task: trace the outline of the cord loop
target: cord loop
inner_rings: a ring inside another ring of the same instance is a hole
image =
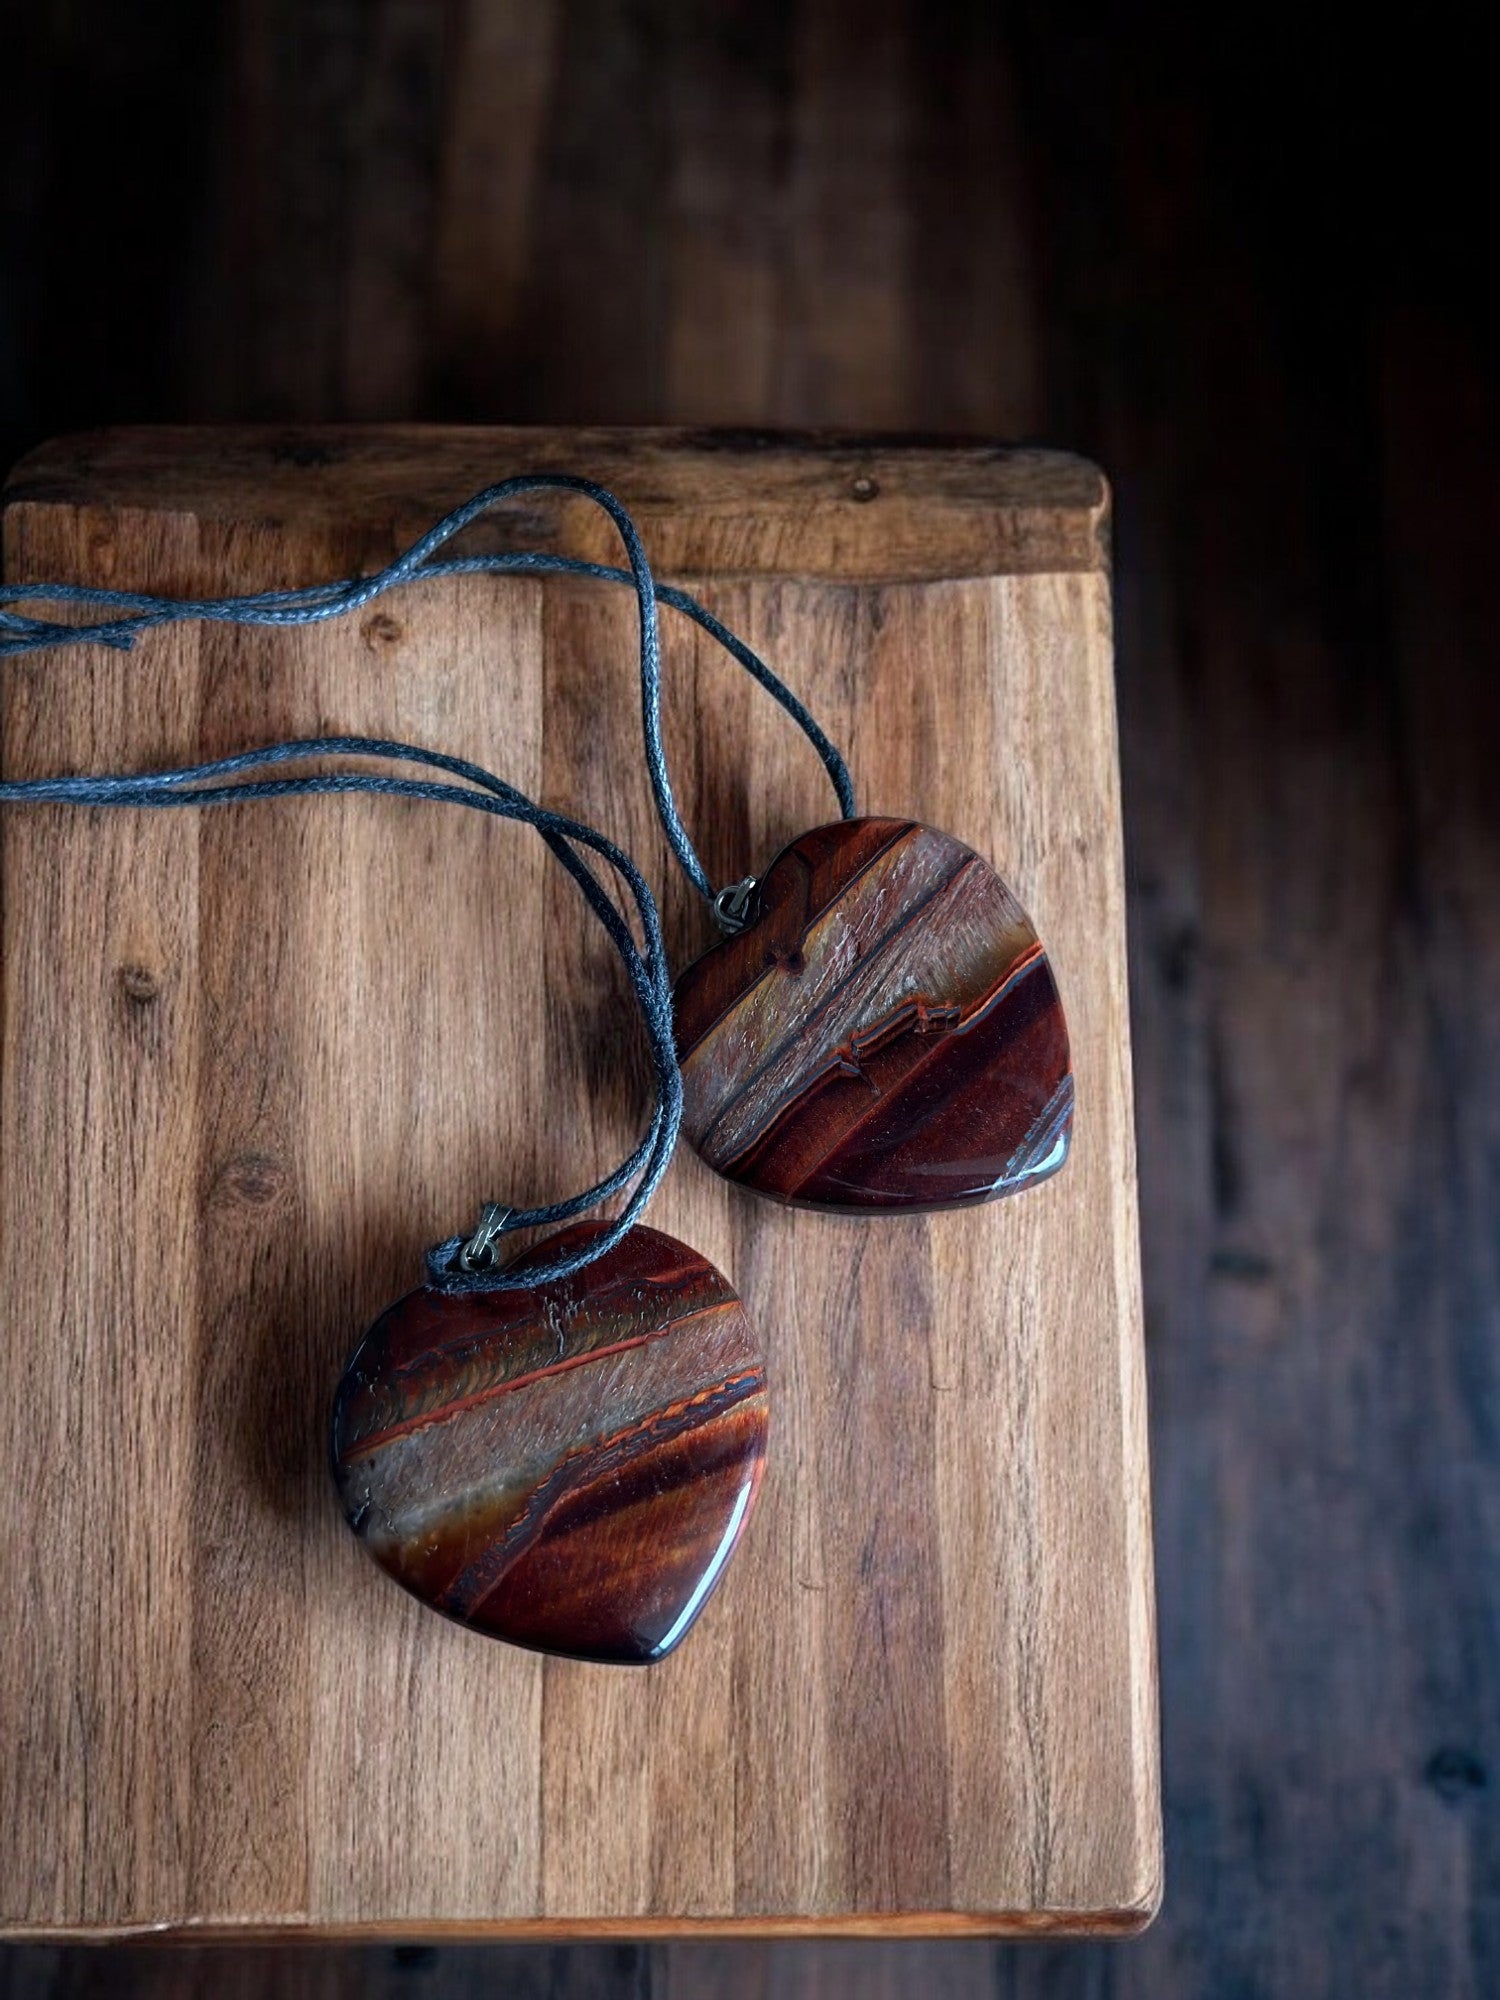
[[[845,760],[808,710],[759,655],[686,591],[656,585],[637,529],[618,497],[597,482],[559,471],[517,475],[495,483],[454,509],[381,571],[322,584],[215,599],[190,600],[68,584],[20,583],[0,586],[0,658],[83,641],[128,651],[142,631],[190,619],[286,627],[325,622],[363,608],[389,590],[416,580],[479,574],[567,574],[633,586],[637,600],[639,627],[638,665],[645,755],[658,817],[680,868],[706,901],[715,902],[715,892],[680,815],[670,778],[661,725],[660,650],[657,605],[663,602],[694,620],[770,694],[808,738],[829,775],[843,818],[856,815],[855,793]],[[597,504],[612,519],[626,552],[627,568],[542,552],[528,551],[439,558],[440,549],[484,514],[506,501],[539,489],[575,492]],[[101,608],[113,615],[78,625],[27,616],[10,608],[28,602]]]
[[[428,1283],[446,1291],[527,1289],[572,1275],[617,1244],[642,1213],[670,1164],[681,1122],[683,1091],[673,1038],[672,994],[657,908],[650,889],[628,855],[588,825],[540,807],[507,783],[468,760],[390,740],[337,735],[291,741],[181,769],[151,773],[59,777],[0,784],[0,805],[43,802],[125,808],[170,808],[326,794],[367,793],[455,804],[531,825],[570,874],[616,947],[646,1028],[657,1091],[649,1130],[628,1158],[595,1185],[563,1201],[525,1210],[487,1203],[471,1236],[453,1236],[427,1252]],[[806,708],[755,652],[686,592],[656,586],[637,529],[617,497],[595,482],[568,473],[534,473],[501,480],[455,509],[375,575],[233,597],[190,600],[53,582],[0,585],[0,658],[85,642],[128,651],[143,632],[189,619],[284,628],[324,622],[363,608],[388,590],[415,580],[478,574],[568,574],[633,586],[638,610],[642,729],[656,811],[678,863],[728,932],[744,927],[756,886],[751,877],[715,893],[676,807],[661,730],[659,601],[685,613],[730,653],[794,720],[818,751],[846,819],[856,812],[848,766]],[[441,558],[438,551],[493,506],[522,494],[548,488],[580,493],[608,513],[624,545],[628,569],[538,551]],[[516,1274],[499,1262],[498,1243],[510,1231],[567,1220],[615,1196],[635,1183],[618,1217],[586,1247]],[[442,772],[442,781],[338,769],[267,776],[288,763],[346,757],[383,759]],[[633,908],[644,948],[583,857],[588,852],[604,861]],[[14,610],[22,603],[95,607],[108,615],[76,625]]]

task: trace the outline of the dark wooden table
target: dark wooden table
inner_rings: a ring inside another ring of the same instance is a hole
[[[1487,278],[1489,78],[1462,34],[1268,18],[918,0],[412,6],[393,0],[134,8],[42,0],[7,25],[5,421],[16,450],[73,425],[135,419],[392,419],[878,424],[1062,440],[1105,464],[1115,481],[1118,627],[1166,1741],[1167,1899],[1158,1925],[1131,1946],[923,1947],[866,1961],[825,1947],[509,1955],[517,1994],[906,1994],[1475,1996],[1500,1980],[1495,1172],[1500,1133],[1500,790],[1494,778],[1500,655],[1494,588],[1497,374]],[[157,1960],[115,1962],[122,1992],[472,1992],[488,1974],[477,1959]],[[14,1958],[14,1993],[99,1991],[95,1959]]]

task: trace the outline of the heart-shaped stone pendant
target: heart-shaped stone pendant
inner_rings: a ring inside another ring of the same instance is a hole
[[[531,1289],[455,1295],[417,1289],[384,1312],[352,1356],[336,1393],[332,1430],[333,1472],[349,1522],[381,1567],[425,1603],[468,1626],[518,1645],[580,1659],[635,1664],[660,1659],[680,1643],[724,1571],[759,1487],[768,1425],[762,1352],[735,1292],[717,1270],[688,1247],[650,1228],[636,1227],[612,1250],[570,1278]],[[607,1225],[574,1225],[532,1248],[516,1266],[552,1260]]]
[[[1039,1181],[1064,1164],[1071,1134],[1073,1087],[1065,1020],[1049,962],[1028,917],[990,865],[955,838],[907,820],[862,817],[809,831],[783,849],[760,882],[752,921],[687,968],[675,987],[676,1036],[685,1089],[684,1130],[704,1161],[723,1175],[783,1202],[842,1211],[922,1211],[980,1203]]]

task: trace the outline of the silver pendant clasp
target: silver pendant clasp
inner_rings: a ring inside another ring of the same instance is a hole
[[[751,906],[758,886],[756,878],[747,877],[720,890],[713,900],[714,914],[722,930],[731,935],[743,930],[748,923]]]
[[[497,1245],[513,1210],[489,1201],[483,1205],[475,1232],[458,1253],[459,1266],[466,1272],[483,1272],[493,1268],[497,1260]]]

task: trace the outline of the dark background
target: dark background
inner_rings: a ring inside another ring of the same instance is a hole
[[[1081,449],[1116,482],[1118,628],[1160,1597],[1168,1852],[1166,1909],[1143,1940],[1118,1946],[631,1947],[0,1954],[0,1995],[597,1996],[1066,1996],[1482,1996],[1500,1990],[1500,831],[1495,324],[1486,305],[1495,245],[1488,63],[1455,23],[1424,9],[1386,43],[1369,14],[1111,12],[945,0],[260,0],[4,1],[1,58],[0,445],[9,456],[54,431],[120,419],[423,418],[905,427],[984,433]]]

